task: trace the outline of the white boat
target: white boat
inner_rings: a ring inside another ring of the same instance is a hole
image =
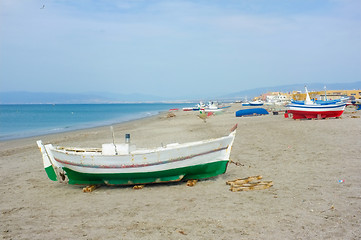
[[[202,102],[201,102],[194,107],[187,107],[183,108],[183,111],[196,111],[205,110],[203,109],[207,106]]]
[[[54,181],[58,181],[73,184],[98,185],[96,184],[116,185],[139,184],[177,181],[189,179],[197,179],[213,177],[222,174],[226,171],[233,142],[235,137],[237,124],[228,136],[200,141],[180,144],[175,143],[152,149],[137,149],[127,141],[125,144],[103,144],[101,148],[94,148],[90,149],[61,147],[50,144],[44,145],[41,140],[37,141],[39,147],[43,157],[44,168],[49,178]]]
[[[211,101],[201,110],[204,110],[206,112],[217,112],[222,111],[226,108],[228,108],[231,106],[229,105],[220,104],[219,102]]]
[[[261,106],[265,103],[264,102],[260,100],[256,100],[256,101],[249,102],[249,105],[252,106]]]
[[[204,109],[205,112],[213,112],[222,111],[222,109],[218,107],[218,103],[216,102],[211,101],[208,103],[209,104],[205,106]]]

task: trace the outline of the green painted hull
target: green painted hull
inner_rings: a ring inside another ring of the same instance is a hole
[[[53,181],[57,181],[57,177],[55,172],[52,166],[50,164],[50,166],[45,168],[45,170],[49,179]]]
[[[68,184],[89,185],[98,185],[102,184],[111,185],[121,185],[144,184],[150,183],[169,182],[191,179],[200,179],[212,177],[225,173],[228,164],[228,160],[193,166],[154,172],[134,173],[109,173],[105,174],[87,173],[82,173],[74,171],[68,168],[63,168],[69,180]]]

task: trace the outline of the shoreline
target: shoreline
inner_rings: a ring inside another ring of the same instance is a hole
[[[17,145],[18,143],[23,144],[30,144],[35,143],[36,146],[36,141],[44,139],[50,141],[52,140],[57,142],[57,139],[66,139],[71,138],[71,136],[75,137],[79,135],[86,134],[89,132],[107,132],[108,128],[109,136],[109,142],[113,141],[112,140],[112,134],[110,128],[112,125],[114,129],[121,127],[128,124],[130,125],[135,124],[138,122],[148,121],[152,121],[152,118],[156,118],[166,114],[169,111],[162,111],[156,114],[149,116],[145,116],[141,118],[134,119],[107,125],[104,125],[86,128],[80,129],[76,129],[72,130],[53,133],[43,134],[32,136],[20,138],[4,140],[0,140],[0,151],[5,150],[13,145]]]
[[[64,134],[81,131],[85,131],[93,129],[100,128],[108,127],[116,125],[123,124],[130,122],[141,120],[149,118],[155,117],[158,115],[164,114],[164,112],[168,112],[165,110],[163,111],[159,111],[158,113],[133,119],[121,121],[122,122],[115,122],[111,124],[96,125],[94,126],[82,128],[77,128],[66,130],[62,130],[58,132],[46,133],[44,134],[34,135],[23,137],[12,138],[0,140],[0,146],[2,142],[13,141],[20,140],[24,140],[32,138],[36,138],[51,135]]]
[[[8,128],[1,129],[2,133],[1,132],[0,142],[4,141],[20,139],[45,135],[61,133],[93,128],[105,126],[109,126],[121,123],[158,115],[163,112],[169,111],[169,109],[174,107],[177,108],[187,106],[190,104],[182,103],[144,103],[140,104],[61,104],[70,106],[75,105],[106,105],[104,106],[113,105],[127,106],[130,105],[138,105],[135,112],[126,110],[124,113],[121,107],[119,114],[118,112],[115,116],[107,116],[103,119],[98,119],[90,115],[91,119],[84,119],[84,115],[79,117],[83,117],[83,119],[79,121],[75,118],[73,122],[60,122],[54,125],[52,124],[46,124],[45,127],[37,124],[35,126],[33,123],[29,129],[20,130],[10,125]],[[73,115],[73,111],[85,112],[89,110],[81,108],[72,109],[71,108],[66,111],[70,111]],[[10,109],[10,111],[26,111],[29,109]],[[18,124],[29,125],[25,122],[16,122],[17,126]],[[11,118],[6,118],[1,120],[11,122]],[[48,118],[53,118],[58,115],[51,114]],[[99,109],[100,108],[95,108],[95,114]],[[54,104],[46,104],[46,106],[51,106]],[[153,108],[144,107],[143,106],[152,106]],[[30,104],[33,105],[45,105],[43,104]],[[38,109],[38,111],[44,111],[44,109]],[[115,108],[117,112],[120,109]],[[18,104],[15,106],[23,106]]]
[[[185,182],[146,185],[142,190],[133,190],[131,186],[112,187],[103,186],[88,194],[82,192],[82,186],[68,185],[50,181],[45,174],[40,153],[36,145],[36,140],[63,146],[96,147],[113,140],[109,126],[105,126],[4,142],[0,142],[0,173],[2,200],[0,204],[0,231],[4,239],[54,238],[85,239],[229,239],[358,239],[361,234],[361,201],[360,150],[361,118],[351,118],[351,116],[361,116],[361,112],[346,111],[341,119],[307,120],[297,121],[285,118],[281,115],[269,115],[250,117],[235,117],[235,111],[243,108],[238,104],[233,104],[221,114],[208,117],[205,122],[197,116],[197,112],[174,111],[176,116],[168,118],[166,112],[146,118],[113,125],[117,142],[123,142],[125,133],[131,133],[131,142],[142,148],[148,148],[170,143],[209,139],[226,135],[236,122],[238,127],[230,158],[241,165],[229,164],[226,173],[213,178],[198,181],[194,187],[187,187]],[[270,189],[241,192],[231,192],[226,181],[262,174],[264,180],[272,180],[274,184]]]

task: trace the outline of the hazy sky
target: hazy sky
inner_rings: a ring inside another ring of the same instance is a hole
[[[0,0],[0,91],[65,92],[71,93],[100,91],[122,93],[139,93],[163,96],[196,96],[203,93],[219,95],[253,88],[292,84],[319,82],[323,83],[352,82],[361,80],[361,0],[203,0],[198,1],[170,0],[41,0]]]

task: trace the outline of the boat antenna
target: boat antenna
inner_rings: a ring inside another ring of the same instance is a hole
[[[110,126],[110,127],[112,134],[113,144],[115,148],[115,152],[117,156],[118,155],[117,146],[116,148],[115,139],[113,126]]]

